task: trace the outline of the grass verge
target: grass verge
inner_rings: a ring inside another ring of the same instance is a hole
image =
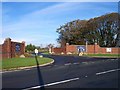
[[[42,54],[50,54],[50,53],[46,51],[47,52],[42,52]]]
[[[117,58],[120,57],[120,54],[86,54],[88,55],[84,55],[84,56],[97,57],[112,57],[115,58],[113,57]]]
[[[36,65],[36,61],[35,58],[9,58],[11,59],[6,59],[2,60],[2,69],[7,69],[18,68],[22,67],[35,66]],[[38,58],[39,65],[41,65],[52,62],[53,60],[54,59],[46,58],[42,58],[38,57],[37,60]]]

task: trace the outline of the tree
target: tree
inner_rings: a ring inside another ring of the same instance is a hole
[[[110,13],[112,14],[107,14],[100,17],[94,19],[94,20],[97,25],[96,32],[98,33],[97,36],[98,38],[99,36],[99,45],[105,47],[112,47],[116,46],[117,42],[118,42],[118,38],[120,38],[118,34],[119,34],[119,27],[118,23],[119,25],[118,19],[119,21],[120,17],[118,13]]]
[[[62,43],[60,44],[64,46],[66,43],[73,44],[84,44],[85,42],[84,43],[84,38],[83,33],[85,33],[84,29],[86,21],[87,20],[74,20],[74,21],[66,23],[65,25],[59,26],[61,27],[57,29],[57,33],[59,34],[59,38],[56,40],[60,43]]]
[[[118,20],[120,20],[120,15],[117,13],[112,13],[104,15],[103,15],[99,17],[97,17],[87,20],[75,20],[67,23],[61,26],[57,29],[57,33],[59,34],[59,38],[57,40],[61,45],[62,46],[64,47],[66,43],[73,44],[85,44],[86,40],[88,43],[89,44],[94,44],[96,41],[100,46],[107,47],[113,47],[117,45],[120,39],[119,30]]]
[[[26,52],[30,52],[35,50],[35,48],[38,48],[34,45],[30,44],[26,46],[25,49]]]

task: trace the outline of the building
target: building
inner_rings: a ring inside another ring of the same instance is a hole
[[[17,42],[11,41],[11,39],[10,38],[6,38],[3,44],[1,45],[0,46],[0,55],[3,59],[6,58],[11,58],[19,56],[25,53],[25,42],[24,41],[20,43],[21,42]]]

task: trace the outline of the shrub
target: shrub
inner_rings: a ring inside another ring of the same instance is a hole
[[[24,56],[27,57],[32,57],[32,55],[28,53],[25,53]]]

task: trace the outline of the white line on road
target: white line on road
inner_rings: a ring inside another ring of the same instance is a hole
[[[114,70],[110,70],[102,72],[96,73],[96,75],[99,75],[112,72],[120,70],[120,69],[112,69]]]
[[[18,70],[8,71],[2,71],[4,72],[0,71],[0,73],[4,74],[2,73],[8,73],[21,71],[27,71],[32,69],[22,69],[24,70],[20,69],[22,70]]]
[[[68,64],[63,64],[66,65],[71,65],[71,63],[66,63]]]
[[[32,87],[24,89],[22,90],[27,90],[39,88],[44,87],[55,85],[64,83],[77,80],[80,78],[74,78],[72,79],[67,80],[56,82],[52,83],[39,86]]]
[[[108,59],[112,61],[114,61],[119,59]]]
[[[80,64],[78,63],[72,63],[76,65],[76,64]]]

